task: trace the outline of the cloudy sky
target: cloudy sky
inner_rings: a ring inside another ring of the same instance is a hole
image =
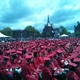
[[[41,30],[45,27],[44,26],[47,22],[47,18],[48,14],[50,18],[50,23],[52,23],[54,28],[60,27],[62,24],[65,28],[66,26],[66,29],[72,32],[73,32],[74,28],[74,25],[77,25],[77,21],[80,21],[80,0],[73,0],[75,1],[71,0],[0,0],[0,30],[6,27],[10,27],[12,29],[25,29],[26,26],[31,25],[33,26],[40,31],[43,31]]]

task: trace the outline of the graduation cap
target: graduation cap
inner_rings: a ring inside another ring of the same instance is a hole
[[[22,51],[16,51],[17,54],[22,54]]]
[[[42,53],[46,52],[45,51],[45,49],[43,49],[39,52]]]
[[[48,57],[44,57],[44,61],[50,61],[50,58]]]
[[[18,48],[19,52],[20,51],[24,50],[22,48]]]
[[[80,46],[76,48],[76,51],[79,51],[80,50]]]
[[[54,57],[56,53],[57,52],[53,52],[50,54],[46,56],[50,57]]]
[[[49,57],[53,57],[54,54],[48,54],[50,55],[46,55]]]
[[[37,53],[39,51],[35,49],[34,51],[33,49],[33,53]]]
[[[59,49],[55,51],[59,54],[63,53],[62,52],[62,51],[63,50]]]
[[[33,58],[32,57],[31,55],[28,55],[24,58],[29,59]]]
[[[13,53],[17,50],[11,49],[13,50],[7,50],[6,53]]]
[[[67,64],[70,66],[77,67],[77,64],[70,62],[72,63]]]
[[[76,58],[75,57],[74,62],[80,62],[80,58]]]
[[[11,56],[16,56],[17,53],[12,53]]]
[[[42,44],[41,48],[46,49],[47,47],[48,46],[43,46]]]
[[[80,55],[77,53],[73,53],[70,58],[73,59],[71,58],[75,58]]]
[[[3,56],[4,59],[9,59],[9,57],[7,56]]]

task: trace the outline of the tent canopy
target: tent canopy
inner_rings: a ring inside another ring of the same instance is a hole
[[[60,35],[60,37],[67,37],[69,36],[65,34],[61,34],[63,35]]]
[[[11,36],[7,36],[3,34],[0,32],[0,37],[9,37]]]

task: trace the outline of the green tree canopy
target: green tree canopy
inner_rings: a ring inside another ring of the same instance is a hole
[[[46,34],[46,37],[51,37],[51,35],[48,31]]]
[[[29,37],[39,37],[40,36],[40,32],[34,28],[34,27],[30,25],[31,26],[27,26],[25,29],[28,36]]]
[[[7,27],[2,30],[1,31],[2,33],[8,36],[12,36],[13,33],[12,32],[11,28]]]
[[[80,37],[80,32],[76,32],[75,35],[76,37]]]
[[[42,31],[41,36],[41,37],[45,37],[44,33]]]
[[[40,37],[40,32],[37,30],[35,30],[34,35],[34,37]]]
[[[60,26],[60,35],[65,34],[70,35],[71,33],[69,31],[68,32],[64,26]]]

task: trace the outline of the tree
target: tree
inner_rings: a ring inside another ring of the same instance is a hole
[[[51,35],[48,31],[46,34],[46,37],[51,37]]]
[[[28,36],[29,37],[39,37],[40,36],[40,32],[34,28],[34,27],[30,25],[31,26],[27,26],[25,29]]]
[[[60,27],[60,35],[65,34],[70,35],[72,34],[68,31],[67,31],[65,27],[61,26]]]
[[[40,32],[37,30],[35,30],[34,35],[34,37],[40,37]]]
[[[67,34],[70,35],[71,35],[71,32],[68,31]]]
[[[67,34],[67,35],[71,36],[72,34],[72,33],[68,31]]]
[[[2,33],[8,36],[12,36],[13,33],[12,32],[11,28],[7,27],[2,30],[1,31]]]
[[[80,32],[76,32],[75,35],[76,37],[80,37]]]
[[[61,26],[60,27],[60,35],[65,34],[67,34],[67,31],[65,27]]]
[[[42,31],[41,36],[41,37],[45,37],[44,33]]]

